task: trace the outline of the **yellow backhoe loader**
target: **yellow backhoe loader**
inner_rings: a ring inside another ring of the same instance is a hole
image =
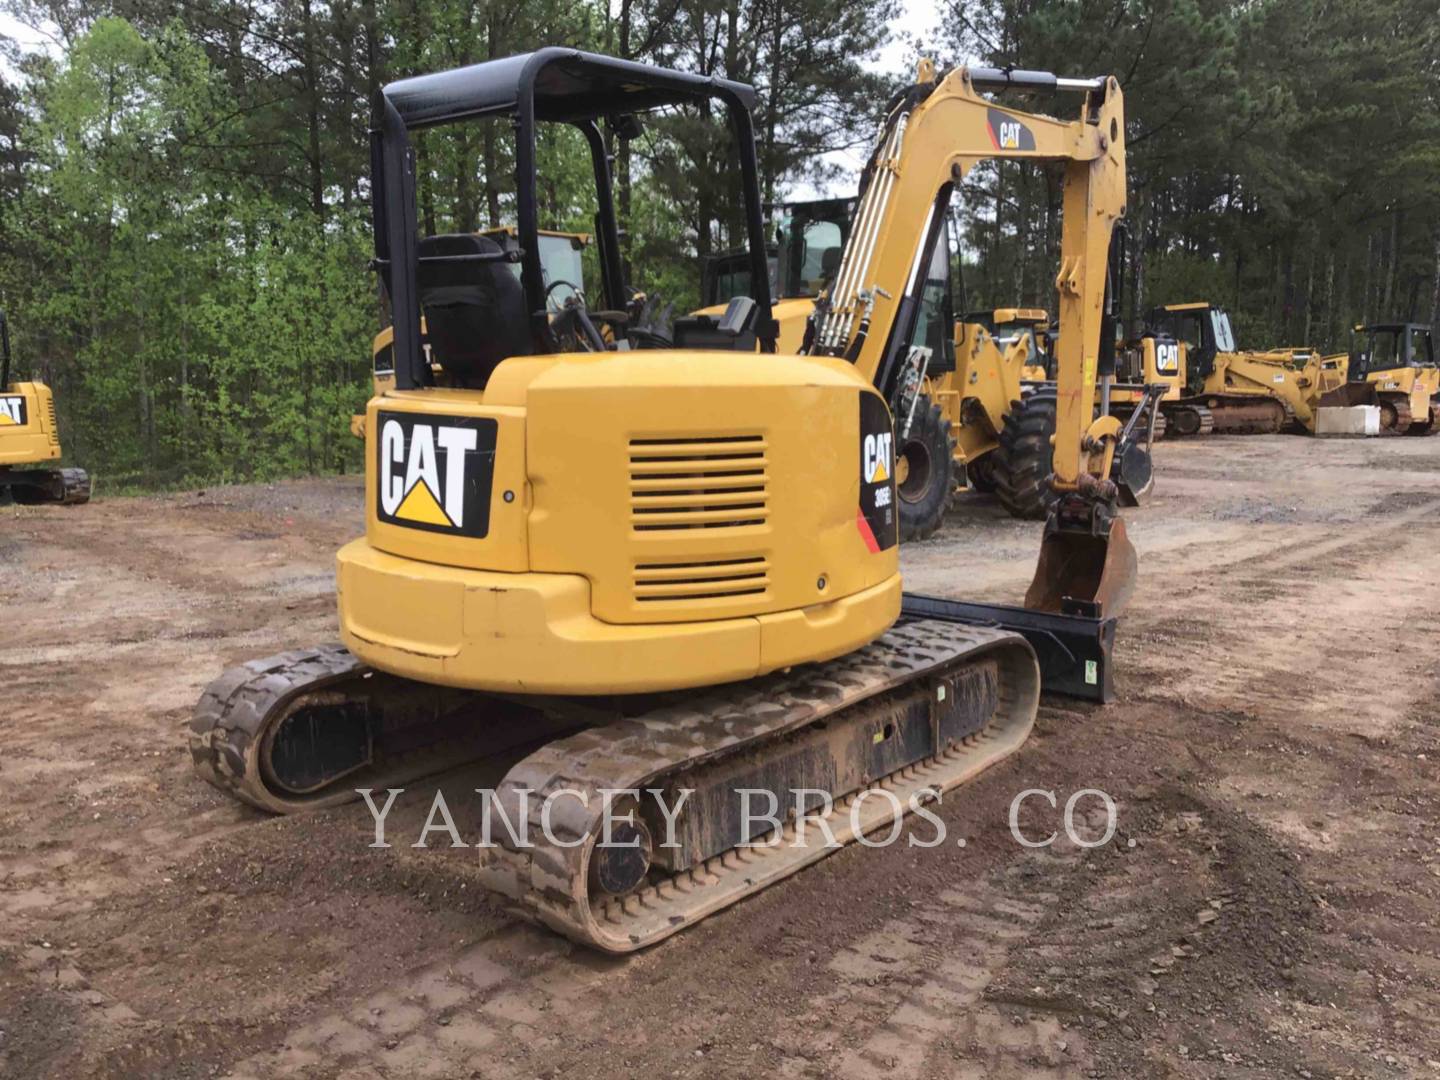
[[[847,843],[969,779],[1022,746],[1033,723],[1041,686],[1105,697],[1114,620],[1133,586],[1135,563],[1108,474],[1119,422],[1092,419],[1109,235],[1125,204],[1123,111],[1117,83],[990,69],[953,70],[907,98],[906,112],[957,137],[907,161],[903,188],[870,203],[875,229],[855,277],[870,299],[830,305],[823,338],[838,355],[776,355],[749,86],[565,49],[546,50],[390,84],[379,95],[373,141],[376,260],[394,315],[395,385],[367,405],[367,530],[338,554],[339,645],[290,653],[231,670],[207,688],[190,727],[198,771],[225,791],[276,813],[334,804],[460,759],[478,732],[548,742],[515,765],[494,791],[493,844],[480,848],[483,879],[530,917],[588,945],[618,954],[642,948],[784,878]],[[884,396],[847,355],[893,337],[897,368],[908,360],[922,296],[914,276],[881,308],[867,289],[879,267],[914,260],[914,229],[902,229],[901,199],[942,202],[973,160],[968,150],[987,125],[1015,153],[1067,150],[1055,472],[1056,500],[1024,609],[901,595],[892,420]],[[670,347],[630,332],[603,122],[638,129],[643,112],[704,104],[729,119],[749,245],[753,295],[734,299],[719,323],[678,318]],[[476,234],[418,237],[412,131],[457,122],[514,124],[520,279],[499,244]],[[604,310],[591,311],[577,293],[551,313],[538,244],[536,127],[542,123],[577,126],[592,150]],[[1079,92],[1086,103],[1078,124],[1036,128],[979,96],[1014,85]],[[776,794],[773,820],[747,815],[745,790]]]
[[[12,374],[12,359],[8,325],[4,313],[0,311],[0,502],[11,500],[23,504],[53,503],[78,504],[89,501],[91,480],[83,469],[53,467],[45,464],[58,460],[62,454],[52,391],[40,381],[22,381]]]
[[[1440,427],[1440,367],[1437,367],[1430,326],[1415,323],[1395,322],[1357,326],[1353,333],[1347,368],[1350,383],[1369,383],[1380,407],[1382,433],[1419,435],[1434,434]]]
[[[774,317],[778,325],[777,350],[788,355],[799,351],[815,299],[832,280],[849,233],[856,201],[853,197],[784,202],[770,207],[774,224],[774,247],[768,257]],[[719,321],[730,299],[750,294],[749,253],[740,249],[707,258],[702,265],[702,308],[693,314]]]

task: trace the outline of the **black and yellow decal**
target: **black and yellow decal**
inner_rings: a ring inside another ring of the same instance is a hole
[[[381,411],[377,418],[377,512],[380,521],[399,526],[479,538],[487,536],[498,424],[494,419],[421,415]]]
[[[893,548],[898,542],[898,519],[896,509],[896,489],[894,475],[894,433],[889,411],[880,396],[867,392],[860,392],[860,504],[857,510],[857,526],[871,553]]]
[[[987,130],[995,150],[1000,151],[1011,150],[1034,151],[1036,147],[1034,135],[1026,125],[1011,115],[990,107],[987,112]]]
[[[0,428],[11,426],[26,426],[27,420],[26,401],[24,397],[16,395],[0,395]]]

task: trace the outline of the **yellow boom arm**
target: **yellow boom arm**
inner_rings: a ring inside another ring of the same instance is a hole
[[[893,404],[903,409],[907,372],[923,374],[928,355],[914,340],[926,267],[942,242],[949,202],[967,173],[981,162],[994,159],[1065,163],[1061,255],[1058,274],[1057,415],[1051,484],[1060,497],[1084,500],[1089,508],[1070,505],[1048,523],[1038,582],[1026,604],[1060,610],[1072,598],[1119,607],[1129,587],[1104,581],[1113,564],[1106,549],[1116,491],[1108,475],[1121,425],[1113,416],[1094,417],[1111,237],[1127,201],[1123,96],[1115,78],[1066,80],[1044,73],[961,67],[937,78],[933,65],[922,62],[917,84],[898,96],[864,176],[856,218],[832,288],[820,299],[806,351],[848,358]],[[1078,92],[1082,101],[1077,119],[1066,121],[1023,112],[986,100],[981,92],[1008,88]],[[1084,557],[1058,556],[1053,538],[1085,532]],[[1117,517],[1117,547],[1133,565],[1133,556]]]

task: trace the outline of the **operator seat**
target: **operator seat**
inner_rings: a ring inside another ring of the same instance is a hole
[[[533,352],[523,288],[509,263],[500,258],[504,250],[494,240],[473,233],[435,235],[420,239],[418,246],[417,286],[432,355],[456,385],[482,390],[493,372],[504,359]],[[468,259],[467,256],[497,256],[492,259]],[[437,257],[454,261],[426,261]]]
[[[822,249],[821,258],[821,278],[819,284],[819,289],[826,289],[832,284],[840,266],[843,250],[840,246],[833,246]]]

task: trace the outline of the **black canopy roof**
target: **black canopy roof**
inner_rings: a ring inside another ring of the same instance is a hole
[[[562,47],[547,47],[537,51],[448,71],[418,76],[389,84],[382,92],[408,128],[413,129],[482,115],[517,111],[526,94],[533,94],[535,118],[550,121],[580,121],[717,97],[751,110],[757,98],[752,87],[731,81],[645,65]]]

